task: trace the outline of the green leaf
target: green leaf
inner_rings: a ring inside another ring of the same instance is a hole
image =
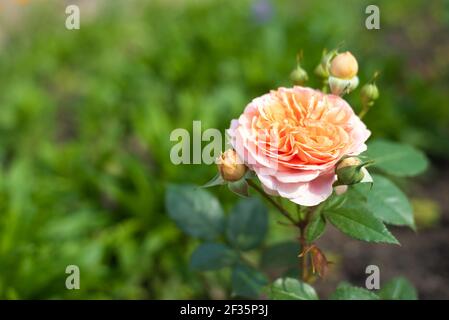
[[[381,298],[387,300],[417,300],[417,292],[413,285],[404,277],[396,277],[381,287],[379,294]]]
[[[412,207],[405,194],[388,179],[379,175],[373,175],[374,183],[372,190],[367,193],[368,201],[367,203],[370,210],[376,217],[387,223],[395,225],[405,225],[414,229],[415,227]]]
[[[206,243],[200,245],[192,254],[190,261],[190,267],[195,270],[202,271],[212,270],[216,270],[221,268],[230,266],[237,260],[238,256],[232,249],[222,244],[216,243]]]
[[[208,192],[206,190],[192,186],[180,185],[170,185],[167,191],[165,202],[169,216],[173,219],[179,228],[189,235],[203,239],[210,240],[217,238],[224,230],[225,223],[223,210],[220,205],[217,199]]]
[[[341,283],[337,288],[335,292],[331,295],[330,300],[380,300],[379,296],[372,292],[366,289],[359,287],[352,286],[346,283]]]
[[[375,161],[374,166],[389,174],[402,177],[417,175],[425,171],[428,166],[428,161],[424,153],[411,146],[384,140],[375,140],[368,144],[368,149],[363,155]]]
[[[233,295],[235,296],[251,298],[257,298],[259,297],[264,286],[268,285],[268,280],[266,276],[262,273],[246,265],[242,264],[237,264],[232,271],[232,283]]]
[[[258,198],[249,198],[240,200],[238,203],[233,209],[228,219],[227,235],[228,239],[233,246],[242,250],[247,250],[255,248],[261,244],[265,237],[267,231],[268,219],[268,210]]]
[[[293,278],[280,278],[275,281],[271,286],[270,294],[270,298],[274,300],[317,300],[318,297],[313,287],[308,284]]]
[[[271,246],[264,250],[262,255],[261,262],[261,267],[265,270],[269,270],[294,267],[297,268],[299,260],[298,256],[300,252],[300,245],[296,242],[289,241],[275,244]]]
[[[320,237],[323,233],[325,229],[326,223],[326,221],[324,217],[321,213],[322,212],[316,212],[312,217],[308,226],[306,230],[306,238],[309,243],[314,241]]]
[[[342,232],[351,237],[357,239],[370,242],[381,242],[398,244],[398,242],[394,236],[390,233],[381,220],[375,217],[364,205],[359,204],[355,204],[350,206],[344,206],[324,211],[325,216],[329,222],[330,222],[338,229]]]

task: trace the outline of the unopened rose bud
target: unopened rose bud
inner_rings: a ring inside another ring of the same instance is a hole
[[[336,168],[336,172],[338,180],[337,180],[340,185],[352,185],[361,182],[364,177],[364,172],[360,169],[362,169],[364,165],[360,159],[356,157],[349,157],[345,158],[338,163]]]
[[[292,80],[295,85],[302,85],[308,80],[308,76],[307,72],[298,65],[291,73],[290,75],[290,79]]]
[[[323,66],[324,65],[320,64],[315,68],[314,72],[316,75],[322,78],[327,78],[329,75],[327,71]]]
[[[329,77],[329,73],[330,63],[332,59],[332,58],[336,56],[337,52],[336,50],[333,50],[329,52],[326,51],[328,50],[324,50],[323,53],[322,58],[319,65],[314,69],[315,74],[322,78],[327,78]]]
[[[334,77],[335,76],[330,76],[328,80],[330,89],[331,89],[332,94],[341,96],[350,92],[357,88],[359,81],[358,77],[356,76],[350,79],[345,79]]]
[[[358,71],[358,65],[357,61],[353,55],[349,51],[342,53],[338,54],[331,62],[330,69],[330,74],[334,77],[342,79],[350,79],[356,76]]]
[[[247,168],[240,160],[235,150],[230,149],[221,154],[221,155],[217,160],[217,164],[220,174],[225,181],[237,181],[241,179],[245,175]]]
[[[361,96],[362,100],[366,102],[366,103],[370,103],[379,98],[379,91],[375,83],[368,83],[363,86],[361,90]]]
[[[363,163],[362,162],[358,157],[346,157],[339,162],[337,166],[337,170],[340,169],[347,167],[353,166],[357,166]]]

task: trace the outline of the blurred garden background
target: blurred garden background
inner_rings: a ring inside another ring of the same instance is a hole
[[[325,295],[335,277],[363,286],[366,264],[378,264],[385,279],[404,273],[417,288],[420,298],[449,298],[449,41],[449,1],[404,1],[198,0],[78,0],[0,0],[0,299],[55,298],[80,299],[147,299],[226,298],[230,296],[225,272],[195,273],[188,268],[188,257],[198,243],[183,234],[166,215],[164,195],[168,183],[203,184],[216,174],[216,167],[204,165],[175,165],[170,162],[170,132],[176,128],[192,129],[192,120],[202,120],[203,129],[218,128],[223,131],[251,99],[279,86],[290,86],[289,76],[299,50],[304,52],[303,67],[309,71],[311,87],[319,85],[312,75],[325,47],[331,49],[341,44],[343,49],[352,51],[359,61],[361,83],[368,81],[376,70],[381,73],[378,83],[380,94],[379,101],[365,119],[374,136],[410,143],[426,152],[433,164],[426,174],[413,181],[396,181],[413,198],[418,232],[392,229],[403,247],[370,246],[332,234],[322,240],[335,263],[328,282],[319,282],[316,287]],[[70,31],[65,28],[65,7],[75,3],[81,8],[81,29]],[[81,290],[65,289],[65,267],[72,264],[79,265],[81,273]],[[365,9],[368,4],[378,4],[381,15],[381,30],[367,30]],[[295,236],[277,224],[273,214],[269,238],[275,243]],[[227,208],[237,201],[237,195],[212,189]],[[348,99],[357,111],[360,104],[356,94]],[[332,249],[340,254],[332,257]]]

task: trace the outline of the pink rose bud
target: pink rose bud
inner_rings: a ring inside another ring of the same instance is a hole
[[[221,154],[221,155],[217,160],[217,164],[220,174],[225,181],[237,181],[241,179],[245,175],[247,168],[240,160],[237,154],[234,149],[230,149]]]
[[[357,61],[353,55],[349,51],[342,53],[338,54],[331,62],[330,70],[330,74],[335,77],[342,79],[350,79],[356,76],[358,71],[358,65]]]

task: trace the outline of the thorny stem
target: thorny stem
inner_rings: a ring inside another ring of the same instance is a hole
[[[271,197],[267,194],[256,184],[252,180],[247,180],[249,185],[266,199],[274,206],[278,209],[280,213],[284,216],[295,226],[299,228],[299,240],[301,249],[304,254],[303,255],[300,260],[301,278],[302,281],[307,282],[309,278],[308,270],[309,271],[307,255],[305,252],[307,246],[307,242],[305,233],[311,217],[314,211],[310,208],[308,208],[305,218],[299,221],[295,221],[291,216],[290,213]]]

